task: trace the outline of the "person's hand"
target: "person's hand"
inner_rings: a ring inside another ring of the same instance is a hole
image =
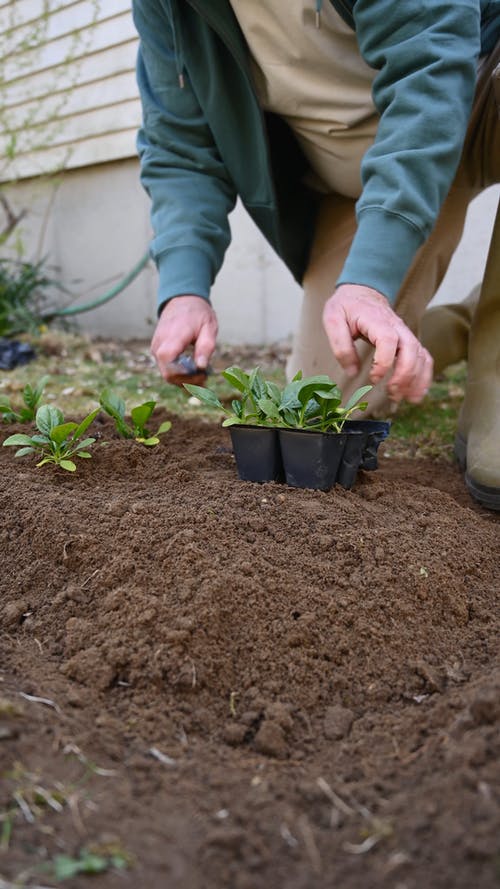
[[[363,338],[372,344],[375,349],[370,375],[371,382],[375,384],[381,380],[392,370],[387,386],[388,395],[395,402],[405,399],[414,403],[420,402],[427,392],[432,380],[433,364],[431,356],[391,307],[386,297],[374,289],[360,285],[343,284],[339,286],[327,302],[323,314],[323,323],[333,352],[339,363],[349,376],[354,377],[360,369],[359,358],[353,342],[358,338]]]
[[[161,314],[151,342],[151,352],[156,361],[161,374],[168,382],[170,374],[179,372],[169,366],[189,345],[194,344],[194,360],[198,368],[206,368],[215,347],[218,328],[217,318],[210,304],[203,298],[192,295],[182,295],[168,301]]]

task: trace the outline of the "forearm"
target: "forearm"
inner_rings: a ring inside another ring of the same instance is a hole
[[[137,68],[137,77],[143,109],[143,124],[138,135],[138,149],[141,165],[141,180],[152,201],[151,216],[154,235],[150,251],[157,264],[160,278],[159,305],[180,293],[192,293],[208,298],[212,283],[222,263],[230,238],[228,215],[236,200],[234,186],[220,157],[210,129],[190,84],[188,72],[184,73],[184,87],[179,86],[176,56],[171,23],[158,4],[149,0],[133,0],[134,19],[140,38]]]
[[[376,140],[364,157],[362,168],[363,191],[357,206],[358,230],[338,283],[354,282],[374,287],[393,301],[416,251],[431,231],[457,168],[472,104],[480,42],[479,4],[474,0],[451,2],[420,0],[399,4],[386,0],[376,3],[371,0],[358,0],[355,6],[356,30],[361,51],[366,61],[379,72],[374,83],[374,98],[380,117]]]

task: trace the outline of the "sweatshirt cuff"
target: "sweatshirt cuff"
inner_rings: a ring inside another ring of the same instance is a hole
[[[183,295],[195,295],[208,300],[212,283],[212,265],[209,256],[201,250],[195,247],[180,247],[163,252],[155,257],[159,274],[158,303],[159,313],[167,301],[176,296]]]
[[[368,208],[360,211],[357,231],[337,285],[350,283],[368,286],[384,294],[393,305],[399,290],[410,265],[418,249],[424,241],[424,235],[403,217],[388,213],[380,209]]]

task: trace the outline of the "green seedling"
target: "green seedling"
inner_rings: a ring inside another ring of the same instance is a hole
[[[159,436],[170,430],[172,422],[166,421],[161,424],[155,434],[151,435],[146,426],[156,406],[156,401],[148,401],[131,409],[130,414],[132,425],[125,420],[126,407],[125,402],[117,395],[109,390],[103,390],[100,396],[100,404],[103,410],[114,420],[116,430],[121,437],[132,439],[147,446],[156,446],[160,440]]]
[[[341,432],[344,423],[355,410],[366,410],[367,403],[360,400],[373,388],[368,385],[357,389],[349,399],[344,407],[341,403],[341,393],[337,385],[326,375],[320,375],[303,378],[300,370],[290,383],[284,387],[278,409],[283,424],[286,428],[295,428],[323,432]]]
[[[240,392],[240,398],[233,400],[230,409],[226,408],[211,389],[184,383],[184,388],[207,406],[221,411],[227,415],[222,425],[227,426],[238,424],[300,429],[324,432],[340,432],[345,422],[354,411],[367,409],[367,402],[360,401],[372,387],[366,386],[359,388],[342,407],[340,388],[326,375],[319,375],[303,378],[301,371],[282,389],[274,383],[264,379],[258,367],[248,374],[237,367],[230,367],[222,373],[223,377]]]
[[[128,867],[129,863],[126,856],[122,853],[118,852],[108,855],[98,854],[84,848],[77,858],[62,854],[56,855],[53,860],[51,868],[53,871],[54,880],[61,881],[74,878],[80,874],[101,874],[111,869],[124,869]]]
[[[279,386],[271,381],[265,380],[258,367],[248,374],[238,367],[233,366],[223,371],[222,375],[240,394],[240,398],[232,400],[230,410],[223,405],[212,390],[190,384],[184,384],[185,389],[207,406],[221,411],[227,415],[222,426],[241,425],[247,425],[270,426],[281,425],[278,410],[278,405],[281,394]]]
[[[34,421],[37,409],[49,378],[48,376],[43,376],[33,388],[29,383],[24,388],[22,394],[24,405],[19,411],[15,410],[7,397],[0,397],[0,413],[3,417],[4,421],[11,423],[29,423]]]
[[[99,412],[99,407],[87,415],[79,424],[75,422],[64,422],[64,417],[61,410],[51,405],[41,405],[36,412],[35,423],[38,432],[31,436],[23,434],[15,434],[9,437],[3,442],[3,446],[20,446],[15,455],[19,457],[37,453],[41,458],[36,465],[40,467],[46,464],[54,464],[73,473],[77,469],[72,457],[87,458],[92,457],[87,448],[95,443],[95,438],[81,438],[84,434]]]

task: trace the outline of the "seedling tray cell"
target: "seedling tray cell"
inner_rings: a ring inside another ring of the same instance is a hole
[[[391,425],[390,421],[368,420],[347,420],[344,425],[344,431],[348,433],[353,432],[362,432],[364,436],[361,462],[359,468],[370,471],[376,470],[378,466],[377,452],[380,444],[389,434]]]
[[[284,481],[284,475],[277,429],[252,426],[230,426],[230,432],[238,473],[241,480],[257,482]]]
[[[279,431],[279,437],[286,482],[289,486],[304,488],[309,488],[327,491],[335,484],[342,458],[347,438],[346,434],[322,433],[288,429]]]

